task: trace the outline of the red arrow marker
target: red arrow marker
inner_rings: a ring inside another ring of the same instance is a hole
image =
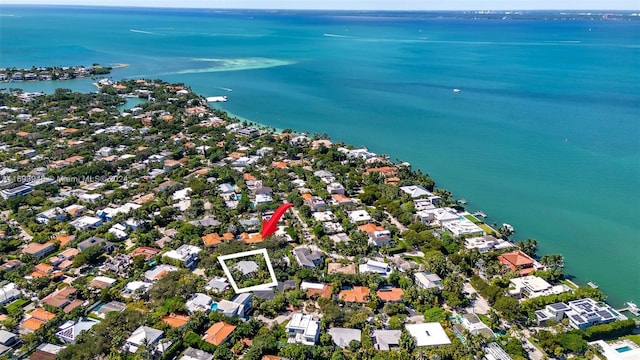
[[[263,220],[263,226],[261,235],[263,239],[272,234],[276,231],[277,227],[277,223],[284,213],[288,208],[293,207],[293,203],[287,203],[280,205],[272,216],[268,221]]]

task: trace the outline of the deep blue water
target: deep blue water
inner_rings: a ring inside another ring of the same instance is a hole
[[[640,300],[640,22],[523,20],[519,21],[479,20],[425,17],[420,14],[382,14],[94,8],[0,7],[0,67],[127,63],[129,67],[112,72],[113,78],[142,76],[186,83],[204,96],[227,95],[230,99],[222,108],[237,115],[278,128],[329,134],[332,138],[400,158],[431,174],[437,184],[468,200],[470,209],[483,209],[489,216],[488,223],[510,223],[517,229],[517,238],[537,238],[541,253],[564,253],[568,272],[580,283],[595,282],[610,296],[609,301],[617,305],[629,300]],[[24,83],[24,88],[53,90],[57,86],[93,91],[88,80],[59,83]]]

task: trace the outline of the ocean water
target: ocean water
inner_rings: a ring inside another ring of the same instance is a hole
[[[230,101],[218,106],[240,116],[278,128],[329,134],[333,140],[343,141],[410,162],[414,166],[432,175],[438,186],[451,190],[456,197],[467,199],[469,209],[486,211],[488,224],[508,222],[516,228],[515,239],[537,238],[541,253],[563,253],[567,271],[579,283],[596,282],[614,305],[640,300],[640,22],[519,20],[513,21],[434,18],[420,14],[272,12],[98,8],[21,7],[0,5],[0,67],[127,63],[129,67],[112,72],[114,78],[141,76],[185,83],[204,96],[228,95]],[[81,90],[95,90],[88,80],[53,83],[22,83],[24,89],[50,91],[59,86]]]

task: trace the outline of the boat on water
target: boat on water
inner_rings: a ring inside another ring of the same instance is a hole
[[[486,213],[485,213],[482,211],[478,211],[473,214],[475,216],[479,216],[485,218],[487,217]]]
[[[598,285],[590,281],[586,284],[592,288],[597,289],[600,287]]]
[[[453,91],[455,93],[459,93],[462,91],[458,88],[454,88]]]
[[[511,233],[514,233],[515,231],[512,225],[505,223],[503,223],[502,227],[506,230]]]
[[[228,100],[227,96],[211,96],[213,97],[208,97],[206,98],[207,102],[224,102],[228,101]]]

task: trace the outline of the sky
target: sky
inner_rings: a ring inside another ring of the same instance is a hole
[[[503,0],[391,0],[185,0],[47,0],[1,0],[0,5],[5,4],[87,5],[102,6],[168,7],[179,8],[228,8],[277,9],[325,9],[348,10],[536,10],[640,10],[640,0]]]

